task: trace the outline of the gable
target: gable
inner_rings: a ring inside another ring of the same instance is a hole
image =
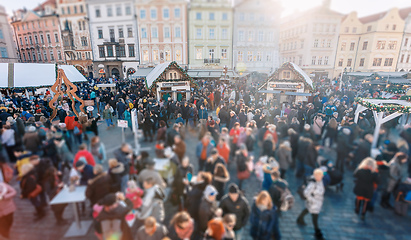
[[[37,20],[40,19],[40,16],[36,14],[36,13],[32,11],[28,11],[27,13],[22,20],[22,22],[29,21]]]

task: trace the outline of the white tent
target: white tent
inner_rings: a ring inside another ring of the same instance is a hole
[[[56,79],[56,73],[55,64],[26,63],[0,63],[0,88],[26,87],[30,87],[51,86],[55,83]],[[87,80],[74,66],[70,65],[61,65],[60,68],[63,69],[68,79],[72,82],[82,82]]]

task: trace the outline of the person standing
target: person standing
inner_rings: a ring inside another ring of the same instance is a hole
[[[318,218],[323,204],[324,198],[324,194],[325,190],[324,185],[322,181],[324,175],[321,169],[318,168],[314,170],[313,179],[310,179],[308,184],[304,191],[304,195],[306,199],[305,204],[306,208],[302,211],[297,219],[297,224],[302,225],[307,225],[304,221],[304,217],[309,213],[311,214],[314,227],[315,231],[315,237],[318,239],[324,239],[321,231],[318,225]]]
[[[187,212],[184,211],[176,213],[170,221],[169,232],[168,237],[173,240],[181,240],[190,239],[193,234],[194,230],[194,221]]]
[[[13,223],[14,210],[15,211],[16,210],[16,206],[13,199],[16,194],[16,190],[12,187],[6,183],[0,182],[0,235],[8,239],[9,239],[10,235],[10,230]]]
[[[211,151],[213,148],[213,147],[210,141],[210,136],[206,135],[202,138],[201,142],[198,143],[196,149],[196,155],[198,159],[199,163],[199,171],[200,171],[204,170],[205,164],[207,160],[211,155]]]
[[[1,142],[5,147],[10,161],[14,163],[16,162],[16,158],[14,155],[13,149],[14,149],[16,143],[15,140],[15,132],[11,127],[10,125],[5,125],[4,124],[3,129],[1,136]]]
[[[102,115],[103,113],[103,118],[105,121],[107,125],[107,131],[111,126],[114,127],[113,121],[113,117],[112,113],[110,109],[110,105],[108,104],[107,104],[102,112],[103,112]]]
[[[159,223],[158,223],[154,217],[151,216],[144,220],[144,225],[140,227],[138,231],[137,230],[136,239],[139,240],[162,240],[167,237],[168,232],[166,227]]]

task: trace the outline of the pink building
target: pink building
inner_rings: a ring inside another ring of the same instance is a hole
[[[64,63],[65,61],[62,46],[60,26],[58,17],[56,14],[56,4],[55,0],[48,0],[32,10],[17,10],[12,18],[11,24],[15,33],[17,43],[18,47],[18,51],[21,62],[42,63]]]
[[[138,18],[137,22],[138,24],[141,60],[141,65],[148,66],[152,66],[166,62],[175,61],[181,66],[186,65],[188,61],[187,52],[187,7],[188,1],[184,0],[136,0],[136,11]]]

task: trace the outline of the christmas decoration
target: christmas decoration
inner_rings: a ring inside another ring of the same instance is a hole
[[[392,104],[382,105],[384,104],[377,104],[371,103],[362,98],[358,98],[355,100],[357,104],[359,104],[371,110],[378,112],[385,112],[392,113],[396,112],[407,113],[411,113],[411,107],[407,106]]]
[[[411,102],[411,96],[403,96],[399,99],[402,100],[403,100]]]
[[[304,83],[305,88],[308,89],[313,90],[311,86],[308,84],[306,82],[303,75],[296,70],[290,62],[285,62],[287,63],[283,63],[281,67],[276,70],[267,80],[268,81],[281,81],[289,83]],[[284,71],[282,70],[290,70],[294,76],[297,76],[298,80],[282,79],[280,76],[280,72]]]
[[[394,86],[387,88],[383,89],[383,91],[394,94],[404,94],[406,93],[406,89],[405,89],[400,86]]]
[[[149,86],[147,85],[147,81],[145,81],[146,87],[147,89],[152,90],[156,87],[156,83],[160,81],[163,82],[167,82],[186,81],[190,81],[191,88],[192,87],[198,88],[198,84],[187,74],[186,70],[182,68],[174,61],[173,61],[166,67],[162,74],[160,74],[158,78],[154,81],[153,82],[151,86]],[[181,79],[166,79],[166,75],[167,71],[174,67],[177,68],[183,75]]]

